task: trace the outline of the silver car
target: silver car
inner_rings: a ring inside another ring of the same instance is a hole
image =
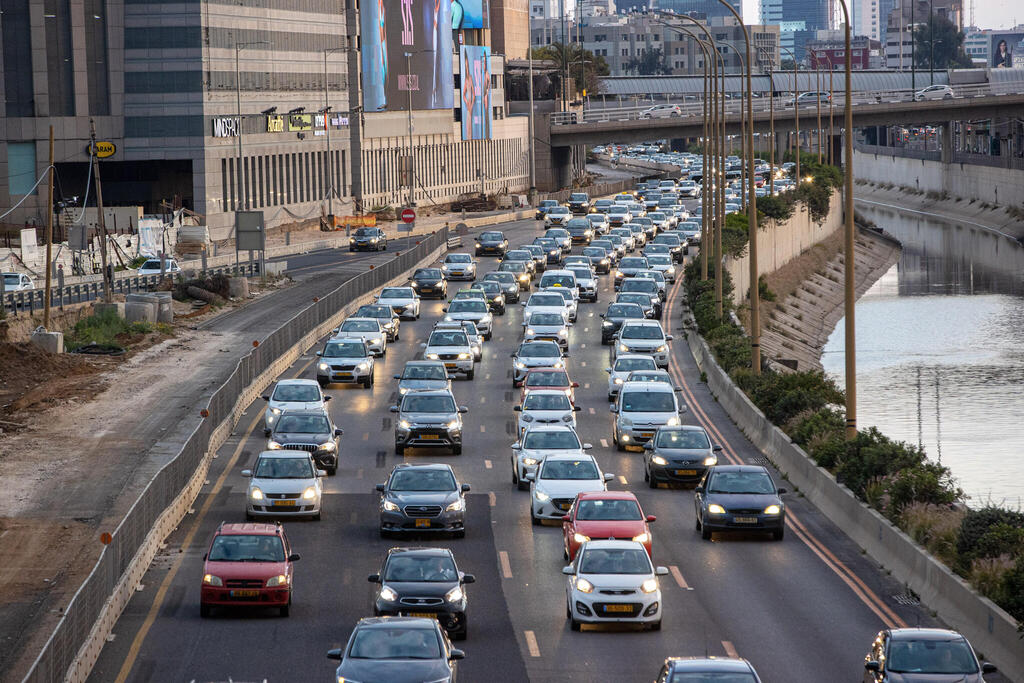
[[[356,318],[347,318],[338,328],[332,331],[335,338],[358,338],[363,340],[375,355],[382,357],[386,354],[387,344],[387,334],[378,318]]]
[[[606,367],[605,371],[609,374],[607,395],[609,403],[615,400],[628,375],[635,371],[657,370],[656,363],[651,356],[646,355],[622,353],[615,358],[612,366]]]
[[[442,390],[451,389],[451,381],[442,361],[416,360],[406,361],[402,374],[393,375],[394,379],[399,380],[398,391],[401,396],[411,391]]]
[[[271,393],[261,396],[267,404],[264,414],[264,428],[271,428],[279,415],[286,411],[293,410],[326,410],[326,403],[332,397],[324,395],[318,383],[311,379],[283,379],[278,381]]]
[[[484,339],[473,322],[466,320],[461,321],[440,321],[434,324],[433,330],[453,329],[457,330],[461,329],[466,333],[469,339],[475,362],[480,362],[482,358],[483,343]]]
[[[574,273],[579,294],[579,298],[591,302],[597,302],[598,298],[598,281],[596,276],[589,265],[582,267],[573,266],[570,270]]]
[[[560,313],[538,312],[532,314],[523,324],[525,341],[538,341],[542,340],[553,341],[559,345],[563,352],[568,351],[568,329],[570,325]]]
[[[547,341],[524,341],[512,355],[513,363],[513,386],[518,387],[525,378],[527,373],[534,368],[565,368],[565,363],[561,349],[555,342]]]
[[[544,519],[559,521],[569,510],[577,495],[584,492],[597,492],[607,490],[607,482],[614,479],[614,474],[603,474],[595,459],[589,455],[548,455],[534,473],[527,474],[526,478],[530,482],[530,516],[532,524],[540,525]]]
[[[628,382],[621,387],[616,403],[609,408],[616,416],[613,436],[618,450],[624,451],[630,448],[639,447],[652,438],[658,429],[665,426],[676,426],[680,425],[679,404],[673,388],[661,382]]]
[[[409,532],[420,533],[449,533],[458,538],[465,537],[465,516],[466,506],[465,493],[470,490],[469,484],[459,484],[451,467],[444,464],[418,464],[404,463],[395,466],[386,483],[377,485],[376,489],[380,494],[380,536],[384,538],[393,533]]]
[[[573,405],[570,399],[563,390],[535,389],[528,392],[523,400],[522,404],[514,407],[514,411],[519,412],[518,425],[518,433],[522,436],[531,426],[552,425],[566,425],[576,429],[577,425],[575,413],[580,411],[580,407]]]
[[[652,320],[633,320],[624,322],[618,333],[614,345],[614,351],[617,358],[621,354],[642,354],[651,356],[659,368],[667,368],[669,360],[669,351],[668,342],[672,340],[672,335],[665,335],[660,323]]]
[[[446,370],[450,372],[456,371],[465,373],[465,378],[472,380],[475,374],[473,352],[468,336],[463,330],[433,330],[430,335],[427,342],[422,344],[424,360],[442,361]]]
[[[649,269],[649,264],[646,258],[642,256],[631,256],[621,259],[614,274],[614,279],[615,291],[619,290],[624,279],[632,276],[638,272]]]
[[[526,475],[535,473],[538,465],[547,457],[554,455],[572,456],[581,458],[589,456],[585,451],[593,447],[588,443],[581,443],[577,433],[574,428],[566,424],[532,424],[511,447],[513,451],[511,458],[513,481],[519,490],[525,490],[530,487]]]
[[[446,280],[469,280],[471,281],[476,279],[476,262],[470,254],[466,253],[448,253],[443,262],[442,261],[441,270]]]
[[[326,342],[323,349],[315,354],[319,357],[316,373],[317,381],[323,388],[335,383],[361,384],[365,389],[373,388],[375,359],[362,339],[333,337]]]
[[[461,455],[462,447],[463,425],[461,415],[469,411],[467,407],[457,405],[450,390],[416,391],[407,393],[401,397],[399,405],[391,406],[390,412],[397,414],[395,429],[395,455],[403,456],[407,447],[450,448],[453,455]]]
[[[444,309],[445,315],[445,321],[472,321],[485,340],[489,340],[492,336],[493,318],[485,298],[480,299],[462,299],[453,301]]]
[[[376,303],[390,307],[397,316],[407,319],[418,319],[420,315],[420,298],[410,285],[409,287],[384,287],[378,296]]]
[[[264,516],[284,517],[299,516],[310,516],[318,521],[321,517],[322,491],[322,478],[327,472],[317,469],[309,452],[294,450],[275,450],[261,452],[253,468],[243,470],[241,474],[249,478],[247,490],[246,520]]]

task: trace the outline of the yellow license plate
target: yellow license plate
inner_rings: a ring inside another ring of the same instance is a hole
[[[605,612],[615,612],[619,613],[626,612],[632,612],[633,610],[631,605],[623,604],[621,605],[611,604],[605,606]]]
[[[295,506],[297,501],[292,500],[277,500],[273,501],[273,506]]]
[[[427,440],[437,440],[439,439],[439,435],[429,434],[425,434],[427,435],[422,435],[421,438]]]
[[[232,597],[243,598],[253,598],[258,597],[260,591],[254,590],[234,590],[230,592]]]
[[[430,519],[415,519],[415,526],[418,528],[430,528]]]
[[[421,292],[424,293],[432,293],[434,289],[430,288],[421,288]]]
[[[336,375],[336,376],[344,378],[350,378],[354,375],[350,372],[339,372],[334,374]]]
[[[680,469],[675,471],[676,476],[694,476],[697,474],[697,470],[688,469]]]
[[[449,363],[447,362],[443,364],[446,369],[452,369],[457,368],[457,364],[455,363]]]
[[[434,618],[438,617],[436,613],[417,612],[409,612],[405,615],[411,617]]]
[[[568,510],[571,506],[571,504],[567,503],[562,503],[558,505],[559,509],[563,510]]]
[[[649,438],[653,436],[653,432],[642,432],[641,431],[640,436],[645,438]]]
[[[733,519],[734,523],[739,523],[756,524],[758,520],[757,517],[739,516],[734,516]]]

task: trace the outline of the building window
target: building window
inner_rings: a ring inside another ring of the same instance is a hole
[[[2,52],[5,95],[5,112],[7,117],[34,117],[34,100],[32,74],[29,13],[29,0],[8,0],[3,3],[2,32]]]
[[[87,85],[88,89],[88,110],[91,115],[110,115],[108,70],[107,65],[108,59],[106,5],[105,0],[86,0],[84,10],[86,24],[85,29]]]
[[[20,195],[37,194],[39,190],[33,188],[37,180],[36,157],[36,148],[34,142],[8,143],[8,186],[10,195]]]
[[[49,116],[74,116],[75,112],[71,26],[69,3],[55,0],[45,0],[43,15],[46,42],[49,48],[46,52],[49,104]]]

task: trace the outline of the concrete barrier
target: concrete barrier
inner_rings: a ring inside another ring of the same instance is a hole
[[[995,663],[1007,678],[1018,683],[1024,681],[1024,642],[1017,630],[1017,623],[1007,612],[983,596],[884,517],[859,500],[828,471],[820,467],[780,429],[770,422],[764,415],[732,381],[714,359],[708,346],[696,331],[691,317],[686,323],[688,344],[699,368],[706,374],[708,387],[732,420],[748,438],[813,505],[842,530],[871,557],[911,590],[948,625],[965,635],[984,658]]]

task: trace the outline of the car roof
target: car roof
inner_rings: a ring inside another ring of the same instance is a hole
[[[405,362],[405,367],[412,366],[425,365],[429,365],[434,366],[439,365],[443,366],[443,362],[438,360],[409,360]]]
[[[418,397],[429,396],[444,396],[451,397],[454,401],[454,396],[451,390],[447,389],[429,389],[417,391],[413,394]],[[414,395],[412,394],[406,394],[405,396]]]
[[[690,656],[692,657],[670,657],[665,660],[665,665],[669,666],[673,672],[689,671],[694,672],[752,672],[754,667],[746,660],[741,658],[721,657],[712,656],[708,657]]]
[[[676,425],[674,426],[665,426],[659,427],[659,431],[698,431],[706,433],[706,430],[702,426],[696,425]]]
[[[535,373],[566,373],[567,375],[567,370],[564,368],[559,368],[544,367],[540,368],[530,368],[526,374]]]
[[[322,416],[329,417],[326,408],[321,408],[319,409],[306,409],[302,410],[296,409],[283,411],[281,416],[288,415],[311,416]]]
[[[767,468],[757,465],[717,465],[712,468],[717,472],[752,472],[756,473],[759,472],[768,473]]]
[[[354,317],[349,317],[344,320],[342,324],[352,321],[360,321],[373,322],[379,324],[379,318],[353,316]]]
[[[630,393],[674,393],[673,387],[667,386],[665,382],[645,381],[633,381],[622,384],[620,392],[628,391]]]
[[[542,396],[548,395],[555,396],[560,396],[565,397],[565,392],[561,389],[532,389],[528,395],[531,396],[535,395]]]
[[[312,379],[280,379],[276,384],[276,386],[284,386],[307,385],[318,385],[317,381]]]
[[[577,432],[571,425],[561,424],[538,424],[529,427],[526,431],[527,433],[535,431],[541,432],[546,431],[566,431]]]
[[[586,499],[615,500],[638,500],[633,492],[626,491],[594,491],[590,492],[582,492],[578,494],[578,499],[582,500]]]
[[[222,523],[217,530],[217,535],[237,535],[241,534],[250,535],[278,535],[281,530],[280,524],[247,522],[248,523]]]
[[[573,461],[588,460],[594,462],[596,465],[596,459],[591,454],[587,453],[580,454],[576,453],[572,454],[565,454],[549,455],[545,458],[545,462],[552,461]]]
[[[624,548],[640,549],[646,551],[645,547],[641,543],[630,540],[592,540],[586,542],[587,549],[626,549]],[[548,459],[552,459],[552,456],[548,456]]]
[[[656,320],[644,319],[630,319],[622,325],[627,326],[638,326],[657,327],[661,328],[660,322]]]
[[[896,640],[933,640],[937,641],[954,640],[967,640],[961,633],[951,630],[935,628],[898,628],[889,630],[890,637]]]
[[[276,457],[298,459],[311,459],[311,454],[305,451],[294,450],[290,450],[286,449],[272,450],[266,450],[259,453],[257,458],[268,457]]]
[[[384,617],[367,617],[360,619],[355,628],[360,629],[392,628],[396,626],[436,631],[438,622],[435,618],[418,617],[386,616]]]
[[[449,548],[427,547],[393,547],[388,550],[388,556],[397,554],[408,555],[426,556],[431,557],[454,557],[452,552]]]
[[[441,470],[453,472],[452,468],[449,464],[443,463],[398,463],[393,468],[391,473],[402,470]]]

